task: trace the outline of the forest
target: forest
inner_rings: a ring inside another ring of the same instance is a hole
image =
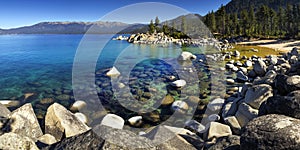
[[[228,12],[228,9],[223,5],[215,12],[212,11],[202,18],[207,27],[217,36],[222,37],[235,37],[240,36],[252,38],[288,38],[286,39],[295,38],[300,38],[300,4],[288,4],[285,6],[277,6],[276,9],[272,8],[267,5],[262,5],[257,8],[254,8],[253,5],[248,8],[243,9],[237,12],[232,11]]]

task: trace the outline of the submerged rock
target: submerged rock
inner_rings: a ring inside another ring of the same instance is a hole
[[[255,119],[248,123],[248,124],[243,131],[240,142],[241,142],[241,149],[245,150],[262,149],[300,149],[300,120],[293,118],[281,115],[271,114],[273,115],[267,115],[259,117]]]
[[[184,87],[186,85],[186,81],[184,80],[177,80],[173,82],[172,81],[171,85],[178,88]]]
[[[90,129],[89,127],[79,120],[76,116],[61,105],[57,103],[54,103],[48,108],[45,119],[45,133],[48,134],[46,133],[53,135],[58,141],[61,140],[64,135],[65,133],[65,137],[69,137],[77,135],[85,132]]]
[[[114,67],[112,67],[106,74],[107,76],[112,77],[116,77],[122,74]]]
[[[192,60],[198,58],[196,56],[189,52],[182,52],[180,56],[179,55],[178,60],[183,61]]]

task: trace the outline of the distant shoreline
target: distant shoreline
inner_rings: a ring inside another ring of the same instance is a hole
[[[280,50],[286,52],[290,51],[295,47],[300,48],[300,40],[255,40],[257,41],[241,42],[237,44],[240,45],[253,45],[263,47],[272,48],[270,49]]]

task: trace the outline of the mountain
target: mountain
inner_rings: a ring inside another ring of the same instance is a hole
[[[43,22],[30,26],[23,27],[10,29],[0,29],[0,34],[82,34],[86,33],[88,30],[90,31],[87,33],[96,34],[106,34],[127,33],[133,33],[140,29],[140,30],[146,25],[140,24],[129,24],[118,22],[104,22],[100,21],[98,22]],[[91,27],[92,30],[89,30]]]
[[[284,8],[289,4],[291,5],[300,4],[300,0],[231,0],[225,7],[225,9],[227,13],[233,13],[237,12],[238,13],[242,11],[244,9],[249,10],[250,7],[253,6],[255,10],[256,10],[262,6],[263,5],[265,5],[277,11],[279,10],[279,7],[283,7]]]

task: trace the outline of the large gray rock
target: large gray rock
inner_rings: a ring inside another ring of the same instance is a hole
[[[260,60],[259,60],[257,61],[256,61],[253,67],[253,69],[258,76],[261,76],[265,75],[267,68],[267,67],[264,61]]]
[[[276,95],[278,96],[271,97],[260,107],[259,111],[259,115],[274,114],[280,114],[300,119],[300,90],[292,92],[286,96],[282,96]]]
[[[234,133],[239,135],[241,130],[241,127],[236,117],[235,116],[231,116],[224,119],[224,120],[226,124],[230,126],[233,132]]]
[[[76,116],[61,105],[57,103],[53,103],[47,110],[47,111],[45,119],[45,133],[53,135],[56,139],[56,140],[60,141],[64,135],[65,133],[65,137],[71,137],[85,132],[89,130],[90,128],[76,117]]]
[[[54,144],[47,147],[41,148],[44,150],[62,150],[60,149],[67,150],[87,150],[94,149],[92,150],[101,149],[103,146],[105,141],[91,130],[90,130],[86,132],[72,137],[66,138],[59,142]]]
[[[235,116],[239,123],[241,127],[243,127],[251,120],[257,117],[258,115],[258,110],[255,109],[245,103],[241,103],[243,104],[240,104],[237,112],[236,112]]]
[[[0,117],[5,117],[5,118],[9,117],[10,113],[11,114],[10,110],[8,110],[5,106],[0,103]]]
[[[210,102],[209,103],[207,106],[208,109],[214,112],[216,111],[220,111],[221,110],[223,105],[225,101],[225,100],[221,98],[217,98],[215,99]]]
[[[293,118],[281,115],[271,114],[273,115],[267,115],[259,117],[253,120],[245,127],[241,136],[240,145],[241,143],[241,149],[245,150],[262,149],[292,149],[296,150],[300,149],[300,120]]]
[[[275,79],[277,75],[277,73],[273,70],[269,70],[264,77],[257,79],[253,81],[253,84],[257,85],[260,84],[266,84],[271,85],[273,84]]]
[[[262,85],[257,85],[253,86],[247,90],[244,101],[251,106],[256,109],[259,109],[260,105],[270,97],[274,95],[273,94],[272,87],[270,85],[264,84],[260,84]]]
[[[207,129],[208,129],[206,133],[205,134],[205,139],[210,140],[213,138],[218,138],[226,136],[228,136],[232,135],[232,132],[229,126],[227,125],[222,124],[217,122],[209,122],[211,123],[207,124]]]
[[[237,80],[243,82],[247,82],[249,80],[248,76],[245,75],[242,71],[238,71],[237,74]]]
[[[0,136],[0,149],[7,150],[20,150],[18,149],[25,150],[39,150],[39,149],[36,145],[34,141],[30,138],[25,136],[22,136],[12,132],[8,133],[6,133]]]
[[[275,81],[275,86],[278,90],[279,94],[284,95],[285,95],[291,92],[296,90],[300,90],[300,76],[298,75],[287,77],[289,76],[281,75],[277,75]]]
[[[102,149],[134,149],[141,148],[139,149],[146,148],[144,149],[154,148],[155,146],[150,139],[136,135],[136,134],[130,131],[126,130],[117,129],[106,126],[101,125],[97,125],[93,130],[98,136],[105,140],[105,142]]]
[[[240,137],[236,135],[229,135],[231,136],[222,137],[218,139],[217,140],[216,144],[215,144],[207,149],[210,150],[240,150]]]
[[[12,112],[10,116],[10,119],[12,123],[10,125],[11,132],[13,132],[17,134],[31,138],[35,141],[41,136],[43,135],[43,133],[41,129],[38,121],[36,117],[33,109],[31,104],[29,103],[30,104],[26,104]]]
[[[122,129],[124,125],[125,122],[123,118],[117,115],[113,114],[108,114],[102,119],[101,124],[102,125],[103,125],[118,129]]]

